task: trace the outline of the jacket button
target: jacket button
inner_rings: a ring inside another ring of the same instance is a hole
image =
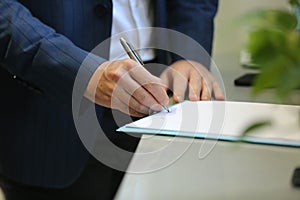
[[[108,10],[108,5],[102,4],[100,4],[96,6],[94,10],[95,10],[95,12],[98,17],[102,17],[107,14]]]

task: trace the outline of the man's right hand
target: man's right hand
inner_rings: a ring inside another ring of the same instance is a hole
[[[101,64],[92,76],[85,92],[84,96],[97,104],[107,107],[119,110],[127,114],[137,117],[141,117],[149,114],[150,110],[155,111],[163,110],[161,105],[166,105],[169,99],[160,78],[154,76],[142,66],[130,59],[125,59],[123,60],[105,62]]]

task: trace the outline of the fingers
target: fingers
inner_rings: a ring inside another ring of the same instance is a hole
[[[111,107],[114,108],[119,108],[118,102],[122,102],[123,104],[127,105],[127,112],[125,113],[129,114],[129,110],[131,109],[137,112],[145,115],[149,114],[149,108],[139,102],[134,98],[133,99],[132,94],[129,93],[122,88],[121,87],[117,87],[114,92],[112,98],[112,103]],[[118,99],[118,101],[115,101],[115,99]],[[123,108],[124,109],[124,106],[122,106]],[[124,112],[124,110],[122,111]]]
[[[210,100],[212,95],[212,84],[210,79],[206,76],[207,77],[202,77],[199,73],[194,71],[194,72],[191,73],[189,85],[189,100],[193,101],[206,100]]]
[[[171,85],[172,81],[172,77],[171,77],[169,72],[170,70],[170,68],[166,69],[160,76],[160,77],[162,81],[163,86],[166,92],[168,89],[170,89],[169,86]]]
[[[154,76],[143,67],[142,66],[138,66],[129,71],[130,76],[140,85],[146,90],[144,91],[140,88],[138,89],[137,94],[138,100],[145,101],[146,97],[144,93],[146,91],[151,94],[154,97],[149,99],[153,100],[152,99],[154,98],[158,104],[165,105],[168,103],[169,99],[165,89],[164,90],[164,85],[161,80],[157,77]],[[142,92],[140,95],[138,93]]]
[[[165,84],[169,86],[172,84],[175,102],[179,102],[184,100],[187,84],[189,93],[188,97],[190,101],[207,100],[211,100],[213,93],[217,100],[224,100],[224,94],[222,89],[217,82],[213,76],[204,66],[199,63],[192,61],[181,60],[174,63],[166,70],[164,72],[161,77]]]
[[[128,114],[135,117],[142,117],[146,115],[146,114],[138,112],[138,111],[130,107],[128,107],[128,105],[119,99],[117,98],[116,97],[113,101],[115,105],[118,105],[117,109],[124,113]]]
[[[174,101],[176,102],[180,102],[184,100],[186,89],[188,84],[188,80],[186,75],[176,71],[174,71],[173,74],[173,87]]]
[[[125,60],[106,62],[100,65],[92,77],[86,90],[85,96],[97,104],[107,107],[118,109],[125,113],[140,117],[149,114],[149,109],[156,111],[161,111],[163,107],[159,104],[165,105],[168,101],[168,97],[162,85],[161,79],[151,75],[146,69],[129,59],[125,59]]]
[[[190,77],[189,88],[189,100],[193,101],[197,101],[200,100],[200,96],[202,85],[202,79],[203,79],[199,74],[194,71],[195,72],[191,73]]]
[[[210,81],[211,80],[202,79],[202,89],[200,99],[205,101],[210,100],[211,100],[212,89],[212,85]]]
[[[213,90],[214,96],[216,100],[225,100],[225,96],[223,90],[220,86],[217,81],[214,81],[213,84]]]
[[[222,89],[214,77],[205,67],[198,63],[196,63],[192,61],[191,64],[192,68],[193,68],[190,73],[189,84],[189,99],[193,101],[196,100],[211,100],[213,93],[214,95],[216,100],[224,100],[224,94]]]
[[[135,98],[136,103],[133,105],[137,106],[136,109],[140,111],[141,109],[140,107],[142,106],[147,108],[147,113],[150,109],[157,112],[162,110],[162,107],[157,101],[151,93],[134,80],[131,77],[128,73],[121,78],[118,83],[118,88],[123,88],[123,90],[127,92],[127,96],[126,96],[120,98],[123,99],[128,102],[131,97]],[[117,90],[116,93],[119,97],[120,96],[122,95],[117,92],[120,90]]]

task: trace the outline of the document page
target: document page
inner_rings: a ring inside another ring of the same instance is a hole
[[[161,134],[177,136],[204,138],[226,140],[240,140],[240,137],[246,128],[255,123],[265,121],[270,121],[270,125],[258,129],[246,136],[243,140],[251,142],[272,144],[294,146],[300,146],[300,129],[299,118],[300,106],[272,104],[239,102],[221,101],[198,101],[196,102],[186,101],[170,107],[170,113],[164,110],[160,112],[131,123],[122,127],[117,131],[134,133]]]

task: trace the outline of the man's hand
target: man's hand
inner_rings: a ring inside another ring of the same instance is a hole
[[[150,74],[144,67],[129,59],[125,59],[123,60],[107,62],[100,65],[92,77],[85,92],[84,96],[97,104],[107,107],[117,109],[132,116],[141,117],[149,114],[150,109],[153,111],[158,111],[162,110],[162,105],[166,105],[169,99],[163,86],[161,79]]]
[[[224,100],[224,95],[223,91],[213,76],[204,66],[199,63],[194,61],[181,60],[175,62],[163,72],[160,76],[166,86],[172,90],[174,95],[174,102],[180,102],[184,99],[187,88],[188,88],[188,94],[189,100],[195,101],[200,100],[210,100],[213,94],[216,100]]]

